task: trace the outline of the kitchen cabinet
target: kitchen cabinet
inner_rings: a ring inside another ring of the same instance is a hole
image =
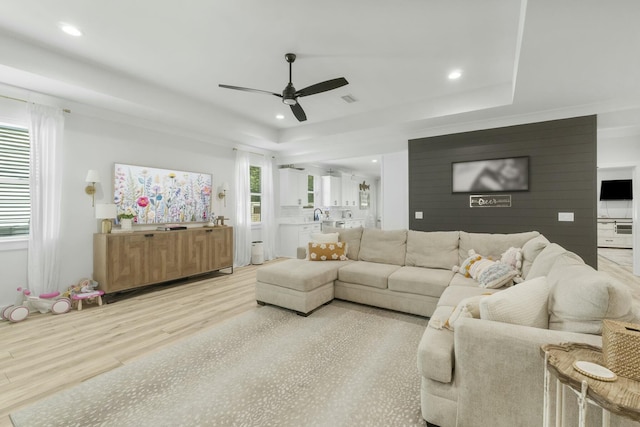
[[[343,174],[341,182],[342,199],[342,206],[354,207],[358,205],[358,200],[359,192],[358,183],[352,179],[352,175],[347,174]]]
[[[311,239],[311,234],[321,232],[321,226],[320,222],[315,222],[313,223],[287,224],[280,224],[279,229],[278,256],[296,258],[297,256],[297,247],[306,247]]]
[[[326,207],[333,206],[342,206],[342,181],[340,177],[328,176],[322,176],[322,205]]]
[[[306,172],[288,168],[286,169],[279,169],[280,177],[280,206],[308,206],[308,175]]]
[[[196,275],[231,267],[233,266],[233,227],[203,227],[172,231],[145,231],[126,233],[94,234],[93,277],[99,284],[99,288],[107,294]]]
[[[364,225],[365,221],[360,219],[353,219],[349,220],[344,220],[344,228],[353,228],[364,227]]]

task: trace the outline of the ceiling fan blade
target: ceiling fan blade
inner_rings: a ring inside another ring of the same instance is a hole
[[[238,90],[250,92],[263,94],[272,95],[282,98],[282,95],[280,94],[267,91],[249,88],[234,86],[229,85],[219,84],[219,87],[224,88]]]
[[[295,93],[295,97],[302,97],[324,92],[328,91],[347,85],[348,81],[343,77],[333,79],[309,86],[300,90]]]
[[[308,120],[307,119],[306,115],[299,103],[290,106],[292,111],[294,115],[300,122]]]

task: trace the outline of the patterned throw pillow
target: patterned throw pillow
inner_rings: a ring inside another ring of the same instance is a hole
[[[468,251],[469,257],[463,262],[461,266],[454,266],[453,271],[474,279],[479,282],[480,286],[484,288],[498,288],[511,285],[518,273],[510,265],[495,261],[478,254],[472,249]]]
[[[476,254],[474,250],[469,250],[469,257],[463,261],[463,263],[459,266],[453,266],[453,271],[462,274],[466,277],[471,277],[471,269],[473,265],[477,262],[482,260],[482,255]]]
[[[348,259],[346,255],[347,251],[347,246],[346,242],[326,243],[319,243],[309,242],[309,260],[314,261],[343,261]]]
[[[477,280],[482,288],[491,288],[495,289],[504,286],[510,286],[518,273],[508,265],[499,262],[495,262],[483,270],[476,280]]]
[[[510,247],[507,251],[504,252],[501,256],[500,262],[509,265],[513,269],[520,275],[522,267],[522,261],[523,257],[521,248]]]

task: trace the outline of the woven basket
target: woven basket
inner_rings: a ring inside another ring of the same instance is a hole
[[[620,376],[638,381],[640,381],[640,324],[636,324],[604,319],[603,322],[603,332],[602,336],[603,346],[603,357],[605,365],[612,371]]]

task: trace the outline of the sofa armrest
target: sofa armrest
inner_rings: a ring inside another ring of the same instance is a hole
[[[459,390],[458,403],[458,426],[482,425],[503,426],[541,426],[543,421],[544,359],[540,352],[540,346],[549,343],[578,342],[601,346],[601,336],[527,327],[478,319],[464,319],[457,321],[454,336],[455,360],[455,375]],[[497,420],[495,414],[500,414]],[[596,411],[590,411],[595,415]]]

